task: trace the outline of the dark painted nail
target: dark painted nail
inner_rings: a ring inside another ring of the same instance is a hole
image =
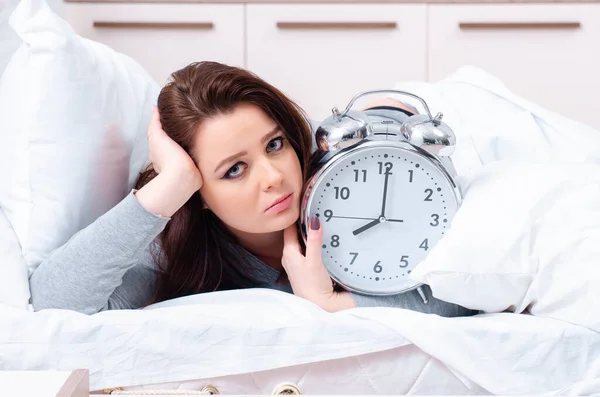
[[[310,226],[312,230],[319,230],[320,226],[320,221],[318,217],[317,216],[313,216],[311,219]]]

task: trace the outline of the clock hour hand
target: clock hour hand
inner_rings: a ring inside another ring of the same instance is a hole
[[[403,220],[399,219],[386,219],[385,217],[381,217],[377,219],[376,219],[361,227],[353,231],[353,235],[357,235],[375,226],[380,223],[385,222],[403,222]],[[363,219],[369,219],[367,218],[362,218]],[[361,218],[357,218],[357,219],[361,219]]]
[[[367,224],[353,231],[353,233],[355,236],[375,226],[381,222],[381,219],[378,218]]]

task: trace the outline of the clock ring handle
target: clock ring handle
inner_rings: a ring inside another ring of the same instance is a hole
[[[353,98],[351,100],[345,109],[342,113],[337,115],[337,117],[342,117],[347,114],[350,109],[354,105],[355,101],[361,97],[371,94],[380,93],[390,93],[401,94],[409,96],[418,100],[423,106],[429,118],[433,120],[432,115],[428,106],[424,99],[414,94],[404,91],[393,89],[376,89],[374,90],[370,90],[364,91],[358,94]]]

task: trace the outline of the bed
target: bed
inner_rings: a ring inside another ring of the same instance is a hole
[[[390,308],[362,308],[329,315],[311,304],[284,293],[266,290],[253,290],[219,293],[183,298],[140,311],[115,311],[89,316],[67,311],[52,310],[33,313],[14,309],[1,311],[0,360],[3,369],[44,369],[89,368],[91,390],[118,388],[125,391],[192,390],[201,391],[212,386],[221,394],[271,394],[281,385],[297,389],[303,394],[424,394],[577,395],[598,393],[597,383],[600,372],[600,340],[596,331],[561,321],[521,314],[500,313],[453,319]]]
[[[467,318],[448,318],[391,308],[358,308],[331,314],[291,294],[263,289],[209,293],[162,302],[140,310],[117,310],[88,315],[65,310],[33,311],[29,303],[28,278],[42,258],[121,199],[147,157],[145,130],[159,88],[134,61],[99,44],[78,37],[67,24],[51,12],[43,0],[22,0],[9,22],[20,42],[0,81],[0,205],[0,370],[90,370],[90,390],[102,394],[413,394],[444,395],[600,395],[600,215],[600,132],[519,97],[487,72],[468,65],[440,82],[398,82],[395,87],[422,96],[434,111],[440,111],[458,136],[454,159],[464,200],[447,234],[415,270],[413,278],[430,285],[435,296],[482,312]],[[110,170],[99,180],[92,167]],[[102,191],[87,190],[102,181]],[[41,218],[39,208],[52,209]],[[85,183],[72,187],[74,178]]]

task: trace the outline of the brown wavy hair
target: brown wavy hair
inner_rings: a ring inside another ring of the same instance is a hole
[[[157,104],[163,130],[191,156],[196,133],[203,122],[217,116],[231,113],[241,103],[254,104],[278,124],[298,156],[304,178],[310,161],[312,143],[310,123],[303,110],[279,90],[247,70],[214,62],[197,62],[173,73],[159,95]],[[241,250],[235,238],[213,212],[203,208],[203,200],[197,191],[173,216],[159,237],[160,252],[154,257],[158,271],[152,303],[188,295],[211,291],[252,287],[258,285],[241,259]],[[139,189],[157,175],[151,165],[139,175],[135,189]]]

